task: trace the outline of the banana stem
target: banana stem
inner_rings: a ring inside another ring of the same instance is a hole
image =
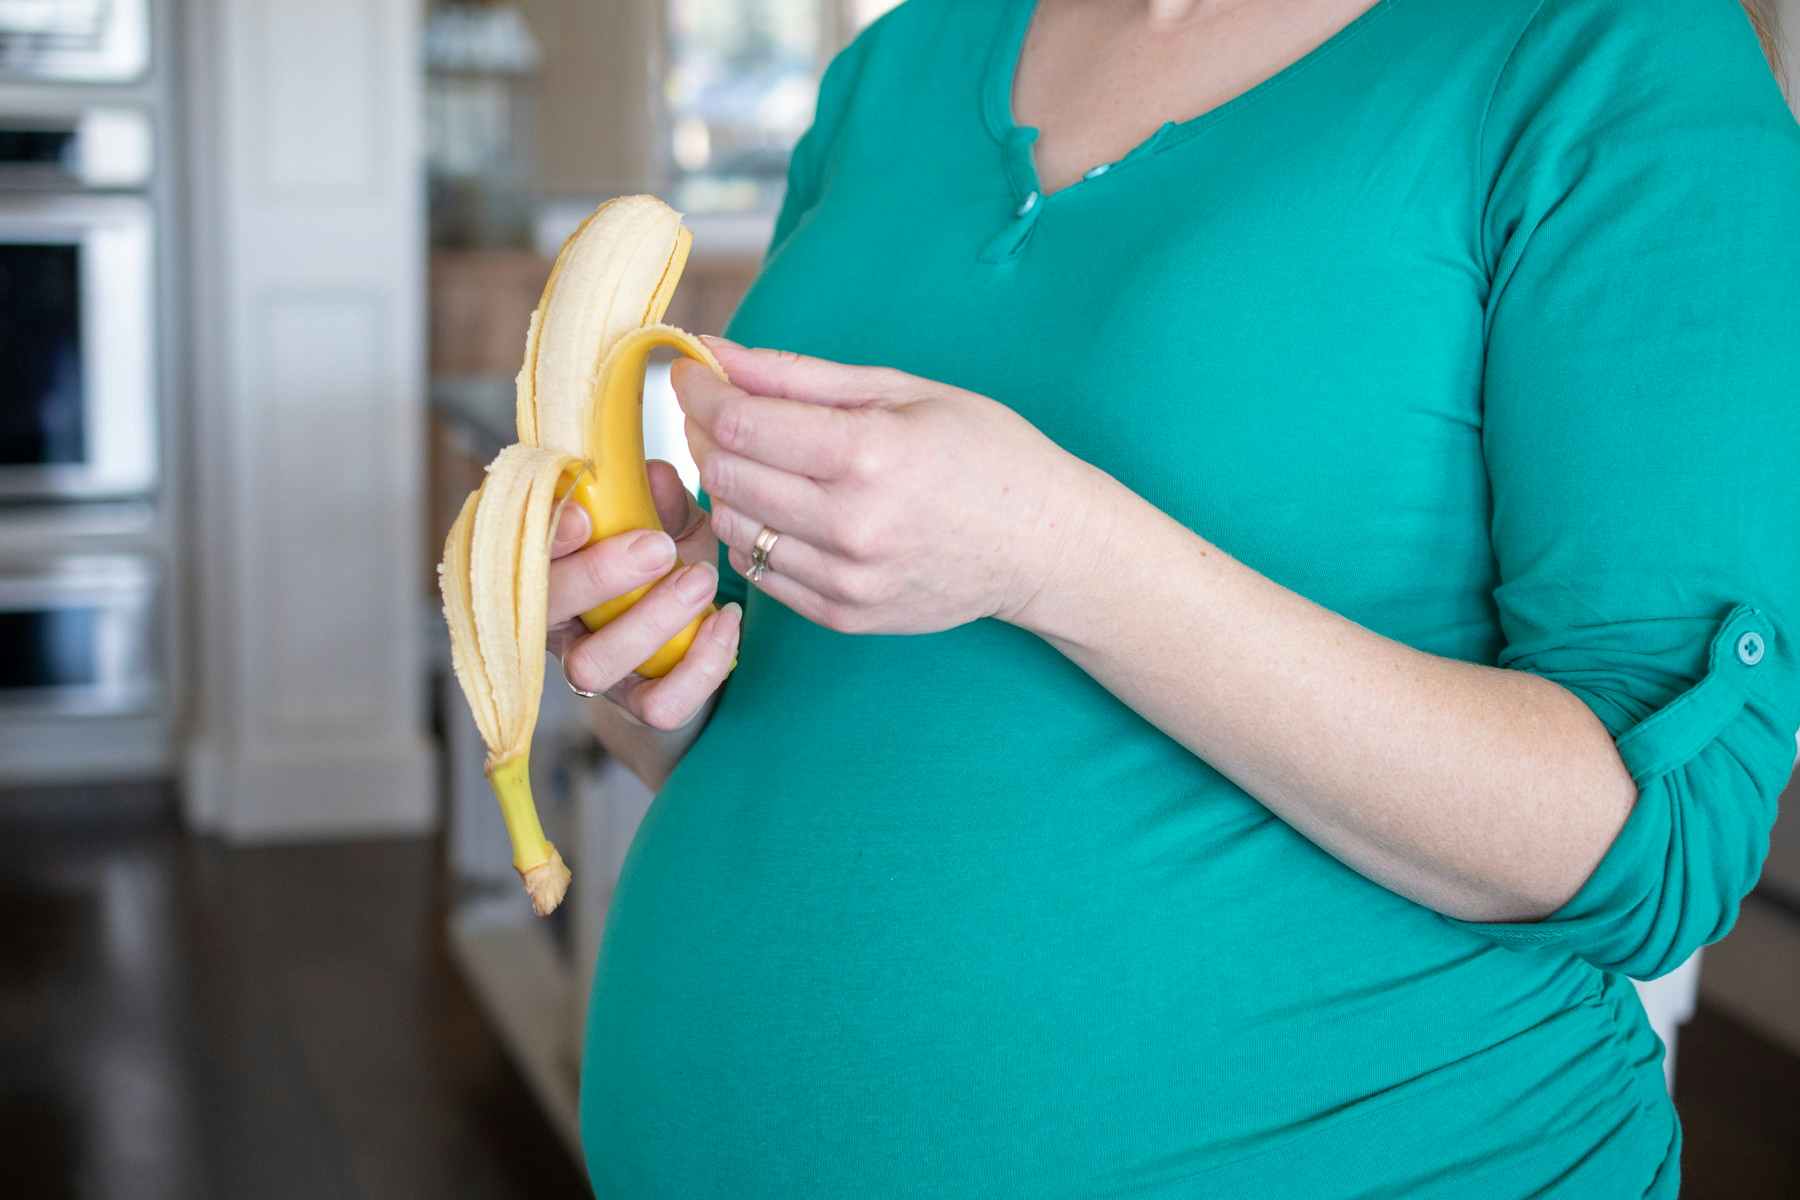
[[[531,792],[529,774],[529,754],[528,750],[490,767],[487,774],[498,801],[514,854],[513,862],[522,879],[537,915],[546,916],[561,903],[569,886],[571,874],[553,844],[545,838]]]

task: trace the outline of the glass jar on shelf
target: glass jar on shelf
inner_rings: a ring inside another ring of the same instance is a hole
[[[426,166],[432,243],[438,246],[529,246],[532,235],[535,162],[535,108],[542,51],[518,3],[464,1],[435,5],[427,19],[423,41],[426,88]]]

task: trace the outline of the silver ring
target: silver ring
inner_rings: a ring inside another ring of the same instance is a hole
[[[627,721],[633,725],[643,728],[651,728],[648,724],[640,719],[625,705],[606,693],[589,691],[579,688],[569,678],[566,665],[566,650],[558,656],[564,682],[573,694],[584,699],[601,699],[620,714]]]
[[[770,556],[782,535],[771,527],[763,525],[756,537],[750,555],[750,566],[745,578],[753,584],[759,583],[770,567]]]
[[[589,699],[597,698],[601,693],[582,689],[575,685],[568,675],[566,661],[566,648],[559,656],[559,662],[564,682],[572,693],[578,697]]]

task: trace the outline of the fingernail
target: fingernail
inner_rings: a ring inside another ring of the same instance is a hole
[[[702,342],[712,348],[725,347],[735,349],[743,349],[740,344],[721,336],[707,334],[699,336]]]
[[[564,506],[559,518],[556,539],[560,542],[585,541],[591,529],[591,522],[585,509],[573,503]]]
[[[659,531],[647,531],[638,535],[628,544],[627,553],[632,564],[644,570],[654,570],[667,566],[675,557],[675,546],[667,534]]]
[[[700,563],[690,567],[681,575],[676,584],[677,595],[682,599],[691,602],[697,602],[711,597],[717,589],[717,571],[710,563]]]
[[[729,645],[733,639],[733,633],[740,626],[742,609],[738,602],[731,602],[721,608],[713,626],[713,637],[720,645]]]

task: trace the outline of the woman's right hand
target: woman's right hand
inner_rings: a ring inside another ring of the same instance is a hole
[[[706,516],[668,463],[655,460],[648,465],[652,490],[664,531],[630,531],[584,546],[591,528],[586,513],[575,505],[565,505],[552,541],[549,580],[549,650],[561,659],[568,680],[582,690],[600,693],[646,725],[665,731],[679,730],[699,715],[727,676],[737,652],[742,610],[733,602],[704,620],[685,658],[661,679],[646,679],[634,670],[699,615],[716,596],[718,544]],[[589,633],[577,615],[670,573],[627,611],[598,631]],[[685,567],[668,573],[678,554]]]

